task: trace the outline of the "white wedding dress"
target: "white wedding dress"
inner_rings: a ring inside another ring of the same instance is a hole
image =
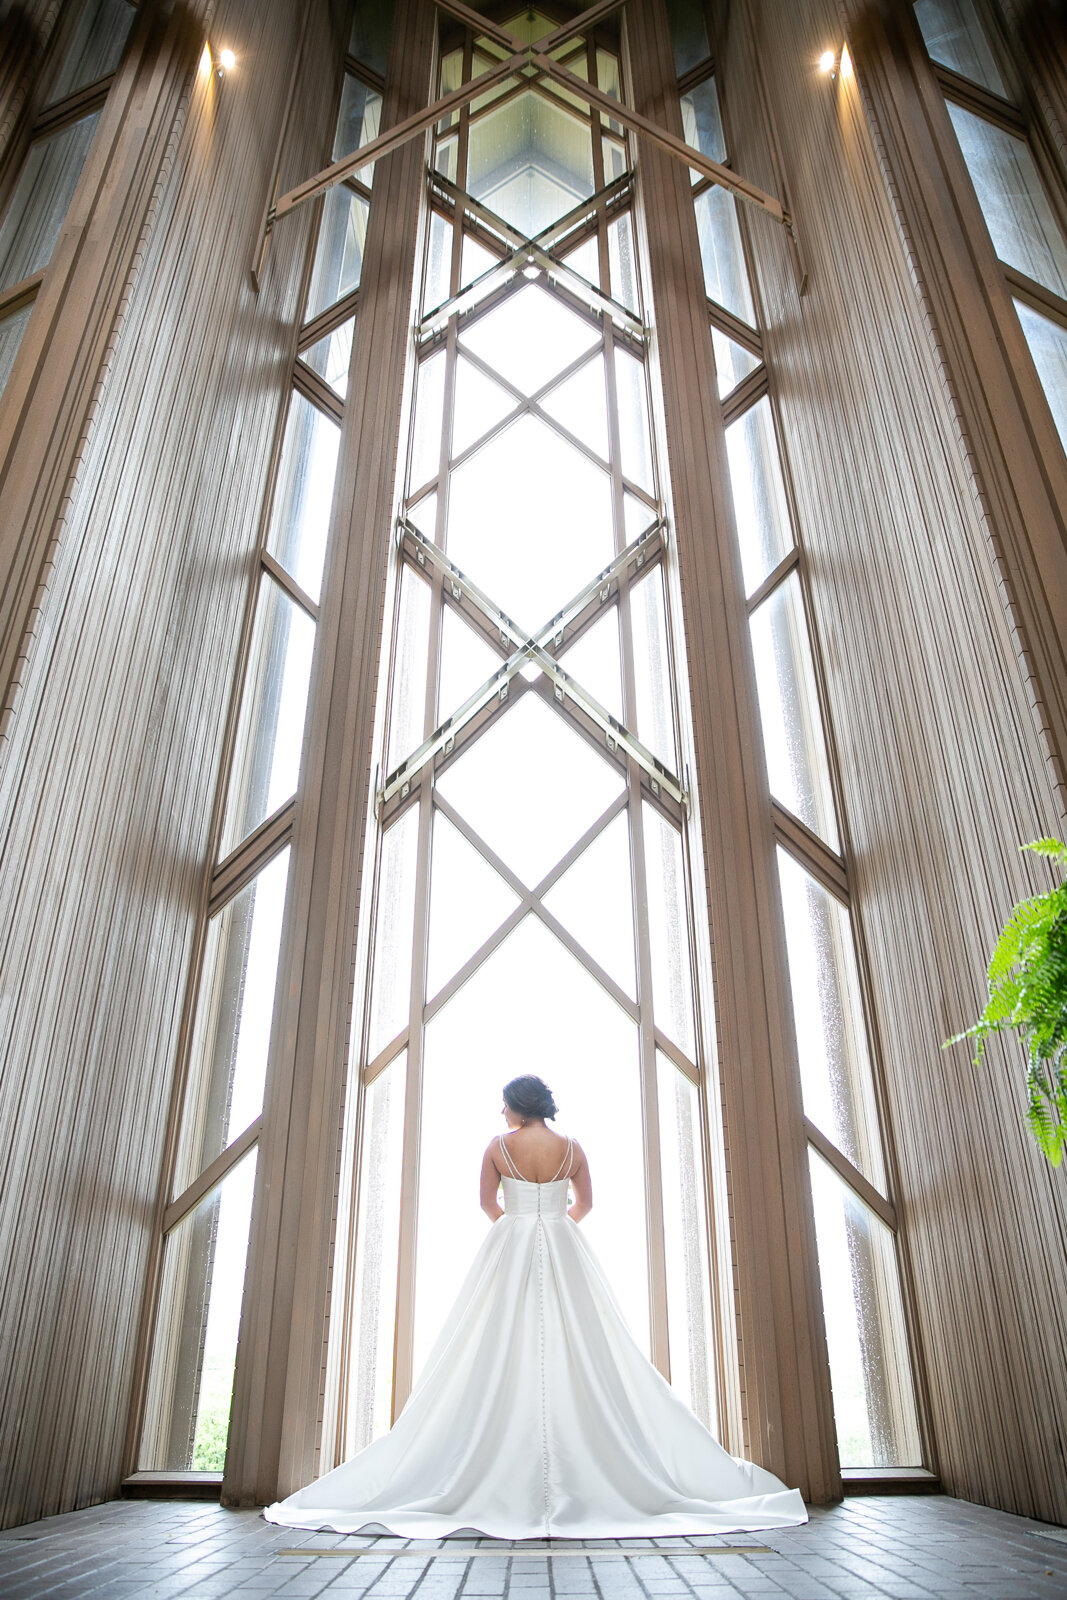
[[[349,1460],[263,1513],[275,1524],[345,1533],[377,1528],[408,1537],[440,1537],[466,1528],[494,1538],[623,1538],[770,1529],[804,1523],[807,1515],[801,1495],[755,1464],[730,1456],[679,1398],[634,1342],[596,1258],[567,1212],[568,1177],[540,1183],[521,1179],[502,1140],[499,1145],[515,1176],[502,1178],[505,1212],[482,1243],[418,1382],[392,1429]],[[570,1171],[571,1143],[560,1172]]]

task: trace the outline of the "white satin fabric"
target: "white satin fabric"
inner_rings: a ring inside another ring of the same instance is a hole
[[[479,1250],[419,1380],[391,1431],[336,1469],[265,1511],[266,1519],[283,1525],[350,1532],[378,1526],[398,1535],[439,1537],[467,1528],[500,1539],[655,1536],[767,1529],[806,1522],[802,1497],[768,1472],[723,1450],[636,1346],[593,1252],[567,1214],[568,1179],[539,1184],[504,1177],[504,1211]]]

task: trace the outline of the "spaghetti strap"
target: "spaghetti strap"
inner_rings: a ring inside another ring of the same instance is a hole
[[[512,1176],[519,1181],[525,1181],[515,1165],[505,1144],[502,1136],[498,1135],[498,1142],[503,1157],[509,1169]]]
[[[555,1182],[560,1180],[565,1177],[569,1177],[573,1153],[573,1139],[568,1136],[567,1146],[563,1161],[558,1169],[554,1178],[550,1181]]]

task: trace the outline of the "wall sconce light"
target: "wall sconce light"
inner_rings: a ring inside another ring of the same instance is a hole
[[[838,59],[836,55],[833,51],[827,50],[820,56],[818,64],[820,69],[824,74],[828,74],[832,80],[836,78],[837,73]]]
[[[236,58],[232,50],[224,48],[219,52],[218,59],[218,64],[216,69],[217,75],[221,78],[225,72],[232,70],[236,64]]]

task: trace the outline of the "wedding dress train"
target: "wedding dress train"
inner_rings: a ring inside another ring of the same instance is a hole
[[[516,1176],[502,1178],[505,1211],[482,1243],[418,1382],[391,1431],[340,1466],[264,1512],[267,1520],[289,1526],[351,1532],[376,1527],[407,1537],[440,1537],[465,1528],[502,1539],[656,1536],[768,1529],[807,1521],[803,1498],[761,1467],[729,1455],[671,1389],[633,1340],[598,1261],[566,1211],[569,1179],[530,1183]]]

